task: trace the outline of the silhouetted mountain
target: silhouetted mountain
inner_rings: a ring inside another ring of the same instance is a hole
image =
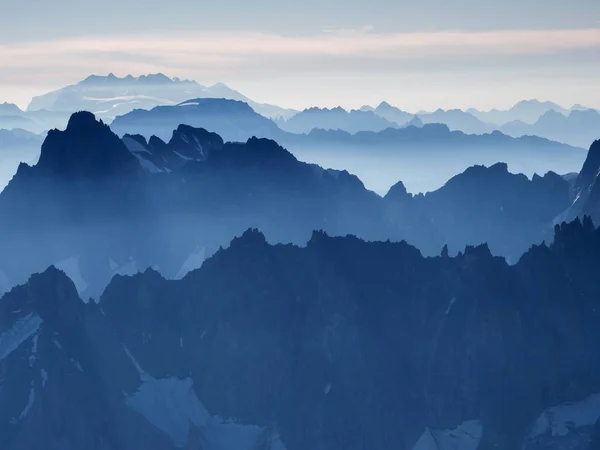
[[[550,110],[545,113],[532,125],[528,125],[521,122],[513,122],[505,125],[501,130],[505,133],[517,137],[525,135],[533,135],[540,136],[557,141],[580,147],[587,147],[592,142],[600,137],[600,113],[595,110],[574,110],[570,112],[566,116],[559,112]]]
[[[178,127],[168,144],[155,137],[146,142],[141,136],[128,136],[121,140],[104,124],[95,120],[92,114],[83,112],[73,115],[65,131],[52,130],[43,145],[39,162],[34,168],[23,164],[0,198],[0,241],[6,238],[5,251],[0,257],[0,272],[14,285],[33,272],[54,263],[71,274],[81,292],[92,295],[105,286],[114,273],[128,273],[151,266],[159,266],[162,273],[170,277],[185,273],[203,260],[202,254],[209,255],[247,227],[260,227],[275,242],[306,242],[312,230],[322,228],[334,234],[356,233],[367,238],[384,238],[381,198],[366,189],[357,178],[345,172],[333,171],[300,162],[273,141],[253,138],[242,144],[224,144],[218,135],[184,126]]]
[[[121,140],[110,130],[109,126],[97,120],[91,112],[79,112],[72,115],[64,131],[51,130],[48,134],[42,148],[39,160],[35,167],[37,171],[51,174],[59,179],[73,179],[82,178],[87,181],[98,178],[126,178],[132,181],[140,174],[139,166],[134,157],[129,153]]]
[[[270,117],[286,117],[296,112],[271,105],[258,103],[251,100],[220,82],[212,86],[202,86],[194,81],[171,78],[159,73],[134,77],[130,75],[120,78],[112,74],[105,76],[92,75],[78,83],[38,97],[34,97],[28,107],[28,111],[45,110],[72,113],[79,110],[89,110],[100,117],[111,118],[127,113],[135,109],[150,109],[159,105],[174,105],[191,98],[226,98],[246,102],[259,112]]]
[[[61,448],[65,450],[91,448],[143,450],[183,448],[213,450],[390,449],[589,449],[600,412],[600,358],[597,351],[600,290],[595,275],[600,269],[600,234],[587,219],[555,227],[555,245],[532,247],[514,267],[491,255],[486,246],[470,247],[456,257],[424,258],[407,243],[365,242],[354,237],[334,238],[316,231],[305,248],[268,244],[260,231],[249,230],[180,281],[168,281],[152,270],[132,277],[115,277],[97,304],[80,302],[73,285],[60,271],[52,268],[6,295],[0,303],[0,368],[4,376],[0,391],[0,439],[6,450]]]
[[[487,243],[494,254],[507,256],[514,263],[534,243],[552,239],[552,220],[568,207],[571,200],[569,183],[562,177],[550,171],[543,178],[535,174],[531,180],[521,174],[510,174],[505,163],[499,163],[490,167],[474,166],[449,180],[442,188],[424,195],[413,196],[407,193],[403,183],[393,186],[384,199],[388,207],[388,219],[399,228],[399,235],[410,236],[409,241],[427,254],[435,253],[445,244],[451,253],[461,252],[466,242],[473,245]]]
[[[415,118],[415,116],[407,112],[401,110],[395,107],[384,101],[380,103],[374,111],[375,114],[397,124],[401,126],[405,125]]]
[[[254,136],[272,138],[276,138],[283,133],[272,120],[266,118],[257,113],[246,103],[239,101],[220,99],[196,99],[187,101],[175,106],[160,106],[149,110],[135,110],[122,116],[117,117],[111,124],[112,129],[120,135],[129,134],[138,134],[148,137],[155,135],[164,140],[169,139],[174,129],[183,124],[206,129],[217,133],[227,141],[244,141]]]
[[[458,130],[468,134],[481,134],[493,132],[495,128],[494,126],[483,122],[471,114],[457,109],[449,110],[445,111],[439,108],[437,111],[430,113],[420,113],[418,116],[424,124],[435,123],[446,124],[450,130]]]
[[[381,117],[374,112],[357,110],[346,111],[340,107],[331,109],[309,108],[287,119],[280,119],[275,121],[278,126],[283,130],[297,134],[308,133],[314,129],[335,130],[342,130],[351,133],[355,133],[361,131],[380,131],[390,127],[394,128],[399,126],[395,123]]]

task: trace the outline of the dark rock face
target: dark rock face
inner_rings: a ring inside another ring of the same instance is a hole
[[[143,168],[149,173],[170,172],[181,168],[189,161],[205,161],[211,153],[221,150],[224,144],[222,139],[218,134],[209,132],[200,128],[195,128],[185,125],[179,125],[168,143],[153,135],[148,142],[142,135],[124,135],[123,141],[132,154],[139,160]]]
[[[54,130],[50,131],[43,145],[39,161],[36,166],[37,170],[51,173],[61,178],[95,178],[125,176],[135,176],[140,170],[135,158],[127,151],[124,145],[108,126],[99,121],[90,112],[79,112],[71,116],[67,127],[64,131]]]
[[[79,302],[73,284],[53,268],[3,297],[0,318],[0,372],[2,376],[0,414],[7,419],[0,435],[8,450],[48,448],[48,443],[66,448],[138,449],[189,448],[222,449],[222,435],[239,438],[235,448],[288,449],[412,449],[437,438],[438,448],[559,449],[568,440],[587,450],[597,440],[594,425],[599,415],[583,420],[554,414],[550,420],[574,420],[564,433],[553,437],[541,419],[565,402],[589,403],[600,390],[597,323],[600,288],[594,276],[600,269],[600,234],[589,220],[556,226],[555,245],[532,247],[514,267],[491,255],[487,246],[469,247],[456,257],[423,258],[418,250],[404,243],[366,242],[351,236],[336,239],[316,231],[305,248],[268,244],[259,230],[249,230],[180,281],[167,281],[153,270],[131,277],[115,277],[97,304]],[[222,426],[206,417],[232,418],[236,424],[219,435]],[[454,447],[444,447],[445,429],[454,430]],[[17,334],[16,322],[39,317]],[[178,415],[162,403],[165,390]],[[12,330],[13,345],[6,346],[6,330]],[[207,411],[203,423],[193,411]],[[168,416],[174,429],[159,419]]]
[[[509,174],[506,164],[499,163],[489,167],[475,166],[449,180],[443,188],[425,195],[410,196],[400,183],[393,187],[384,199],[388,207],[388,219],[399,228],[401,234],[409,237],[409,241],[428,254],[437,254],[443,245],[447,244],[451,252],[456,253],[467,244],[488,243],[494,254],[505,255],[514,263],[532,244],[552,239],[552,220],[566,209],[571,201],[569,183],[557,174],[550,172],[542,177],[535,175],[530,181],[523,175]]]

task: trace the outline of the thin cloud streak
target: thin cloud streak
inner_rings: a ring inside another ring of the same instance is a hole
[[[47,69],[64,66],[98,66],[93,62],[101,56],[104,66],[112,59],[121,60],[129,58],[159,65],[189,66],[208,65],[230,69],[239,63],[260,57],[264,63],[266,57],[272,58],[275,65],[279,58],[308,58],[312,57],[357,58],[365,57],[386,60],[404,60],[447,58],[472,59],[483,56],[496,55],[534,55],[600,47],[600,29],[521,31],[502,31],[477,33],[457,32],[413,33],[374,33],[366,26],[363,30],[330,30],[311,37],[295,37],[256,33],[192,33],[153,35],[105,36],[0,46],[0,66],[3,70],[14,69]]]

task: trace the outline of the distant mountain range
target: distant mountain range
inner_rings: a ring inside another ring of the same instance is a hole
[[[105,76],[92,75],[76,84],[33,98],[27,109],[29,111],[42,110],[71,113],[82,110],[90,111],[101,117],[110,119],[129,112],[135,109],[150,109],[159,105],[172,105],[180,103],[191,98],[224,98],[242,101],[251,105],[253,109],[267,117],[288,117],[296,111],[271,105],[258,103],[253,101],[222,83],[218,83],[211,86],[204,86],[193,81],[167,77],[162,73],[134,77],[130,75],[120,78],[112,74]]]
[[[592,142],[600,137],[600,114],[597,110],[574,110],[570,112],[565,116],[563,113],[552,110],[547,111],[534,123],[530,125],[520,121],[514,121],[506,124],[500,129],[506,134],[517,137],[525,135],[533,135],[545,137],[555,141],[568,143],[577,146],[587,146]]]
[[[283,130],[291,133],[302,134],[310,133],[313,129],[336,130],[342,130],[347,132],[354,133],[361,131],[381,131],[388,128],[397,128],[399,125],[395,122],[390,121],[371,111],[367,111],[355,110],[347,111],[339,107],[331,109],[309,108],[287,119],[279,119],[274,122]]]
[[[461,132],[451,132],[446,125],[433,124],[394,129],[390,128],[377,132],[360,132],[353,134],[339,130],[313,130],[304,136],[283,131],[272,121],[258,114],[245,103],[220,99],[196,99],[174,106],[157,107],[149,111],[138,110],[116,118],[110,126],[118,135],[139,134],[149,138],[153,134],[167,141],[180,123],[216,132],[226,141],[245,141],[252,137],[263,137],[276,140],[303,160],[342,170],[347,169],[356,174],[372,188],[383,194],[399,179],[403,180],[412,192],[435,190],[452,176],[475,164],[491,165],[498,161],[506,161],[513,171],[525,173],[530,176],[534,173],[544,173],[550,170],[560,170],[565,173],[578,171],[585,158],[586,151],[534,137],[512,138],[498,132],[482,135],[467,135]],[[319,110],[313,114],[331,116],[331,110]],[[332,114],[347,117],[343,110]]]
[[[497,130],[514,137],[527,135],[538,136],[575,146],[586,148],[600,136],[598,113],[582,105],[565,108],[555,103],[535,100],[523,100],[507,110],[480,111],[472,108],[464,111],[458,109],[446,110],[439,109],[433,112],[421,111],[414,114],[402,110],[384,101],[376,107],[366,105],[357,110],[345,110],[339,107],[330,109],[314,107],[301,111],[256,102],[222,83],[206,86],[200,85],[194,81],[171,78],[159,73],[134,77],[130,75],[121,78],[111,74],[104,76],[92,75],[76,84],[33,98],[27,110],[23,111],[11,104],[0,104],[0,128],[9,129],[20,128],[37,133],[63,127],[71,113],[82,110],[90,111],[109,122],[135,110],[150,110],[158,106],[176,106],[193,100],[210,98],[236,100],[248,104],[256,113],[273,120],[284,131],[297,134],[306,134],[318,129],[355,133],[365,131],[382,131],[386,129],[435,123],[446,124],[451,131],[461,131],[467,134],[486,134]],[[172,124],[167,131],[174,129],[179,124]],[[225,133],[221,133],[225,139],[229,139]],[[160,135],[160,129],[153,132]]]
[[[519,137],[527,135],[542,137],[574,146],[587,148],[594,140],[600,138],[600,115],[596,110],[580,105],[575,105],[568,109],[551,102],[541,102],[537,100],[526,100],[518,103],[509,109],[503,110],[480,111],[472,108],[464,111],[458,109],[450,110],[439,109],[434,112],[421,111],[411,117],[416,117],[423,123],[438,123],[445,124],[452,130],[457,130],[469,134],[481,134],[490,133],[497,130],[514,137]],[[377,108],[364,106],[360,109],[368,111],[395,122],[400,125],[405,125],[410,119],[410,114],[390,106],[385,102]],[[395,116],[383,113],[381,107],[383,105],[398,112]]]
[[[497,126],[501,126],[510,122],[519,121],[528,124],[534,124],[541,116],[550,111],[554,111],[566,115],[573,111],[581,111],[591,109],[581,105],[576,105],[567,109],[553,102],[535,100],[524,100],[516,104],[512,107],[506,110],[500,110],[480,111],[476,109],[469,109],[466,111],[484,122],[493,124]]]
[[[53,112],[43,110],[37,111],[23,111],[16,105],[8,103],[4,103],[0,105],[0,129],[8,130],[19,129],[26,130],[33,133],[41,133],[53,128],[63,127],[68,119],[70,114]]]

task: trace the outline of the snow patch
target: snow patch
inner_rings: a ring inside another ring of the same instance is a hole
[[[29,361],[29,366],[32,367],[34,363],[37,358],[36,356],[37,352],[37,345],[39,336],[40,335],[36,333],[33,338],[32,349],[31,356],[30,354]]]
[[[193,160],[193,158],[187,157],[174,150],[173,151],[173,152],[185,161],[189,161]]]
[[[62,350],[62,346],[61,345],[58,341],[59,340],[53,339],[53,342],[54,344],[57,348]]]
[[[197,136],[194,135],[194,140],[196,144],[196,148],[201,155],[204,156],[205,156],[203,148]]]
[[[12,327],[0,335],[0,361],[9,355],[19,347],[25,341],[36,333],[43,321],[38,315],[28,314],[28,315],[16,321]],[[37,350],[37,345],[34,346]]]
[[[45,387],[46,384],[48,379],[48,374],[46,370],[42,368],[41,371],[42,387]]]
[[[140,379],[142,382],[155,380],[148,373],[144,371],[130,352],[126,346],[124,346],[124,350],[127,355],[130,359],[134,365],[140,376]]]
[[[80,372],[84,372],[79,362],[72,358],[70,360],[76,367]]]
[[[453,430],[435,430],[427,428],[413,447],[413,450],[476,450],[482,437],[483,428],[480,422],[475,419],[470,421],[466,421]]]
[[[174,377],[162,379],[155,379],[141,368],[126,347],[126,352],[138,370],[142,383],[137,392],[126,396],[125,403],[132,409],[140,414],[157,429],[168,435],[177,447],[183,447],[187,444],[193,426],[202,437],[202,441],[212,450],[252,450],[257,448],[265,439],[270,431],[266,428],[252,425],[244,425],[229,421],[223,421],[211,415],[197,397],[193,387],[193,382],[190,378],[180,379]],[[285,450],[277,435],[271,445],[272,449]]]
[[[122,140],[125,145],[132,155],[134,155],[138,160],[143,169],[147,172],[152,174],[156,173],[160,173],[163,171],[141,154],[151,155],[150,151],[144,147],[141,143],[134,139],[129,137],[124,137]]]
[[[456,297],[453,297],[450,301],[447,308],[445,312],[445,315],[448,315],[450,312],[456,300]]]
[[[162,170],[149,160],[140,155],[136,153],[132,153],[138,160],[143,169],[148,173],[152,174],[161,173],[164,171]]]
[[[66,273],[68,277],[72,280],[75,285],[77,290],[80,294],[84,292],[88,289],[89,285],[83,278],[81,273],[79,260],[79,256],[74,256],[58,262],[54,264],[55,267],[62,271]]]
[[[566,436],[572,429],[593,425],[600,417],[600,394],[594,394],[578,402],[574,402],[564,403],[545,410],[539,417],[534,424],[528,438],[535,439],[543,435],[549,434],[553,436]]]
[[[147,149],[139,142],[137,140],[130,137],[123,137],[122,140],[123,142],[131,153],[145,153],[150,154],[150,151]]]
[[[168,379],[153,379],[142,384],[137,392],[126,398],[126,404],[139,413],[158,429],[168,435],[176,446],[184,447],[187,443],[193,426],[202,434],[204,441],[211,444],[207,447],[215,450],[254,450],[264,439],[267,428],[251,425],[244,425],[232,422],[224,422],[210,415],[193,390],[193,383],[191,379],[166,378]]]
[[[33,382],[29,393],[28,401],[24,409],[21,413],[20,415],[20,419],[21,419],[25,418],[32,407],[34,403],[35,397],[35,392],[33,384]]]
[[[332,386],[332,383],[327,383],[327,384],[324,389],[324,391],[325,395],[329,394],[330,391]]]

